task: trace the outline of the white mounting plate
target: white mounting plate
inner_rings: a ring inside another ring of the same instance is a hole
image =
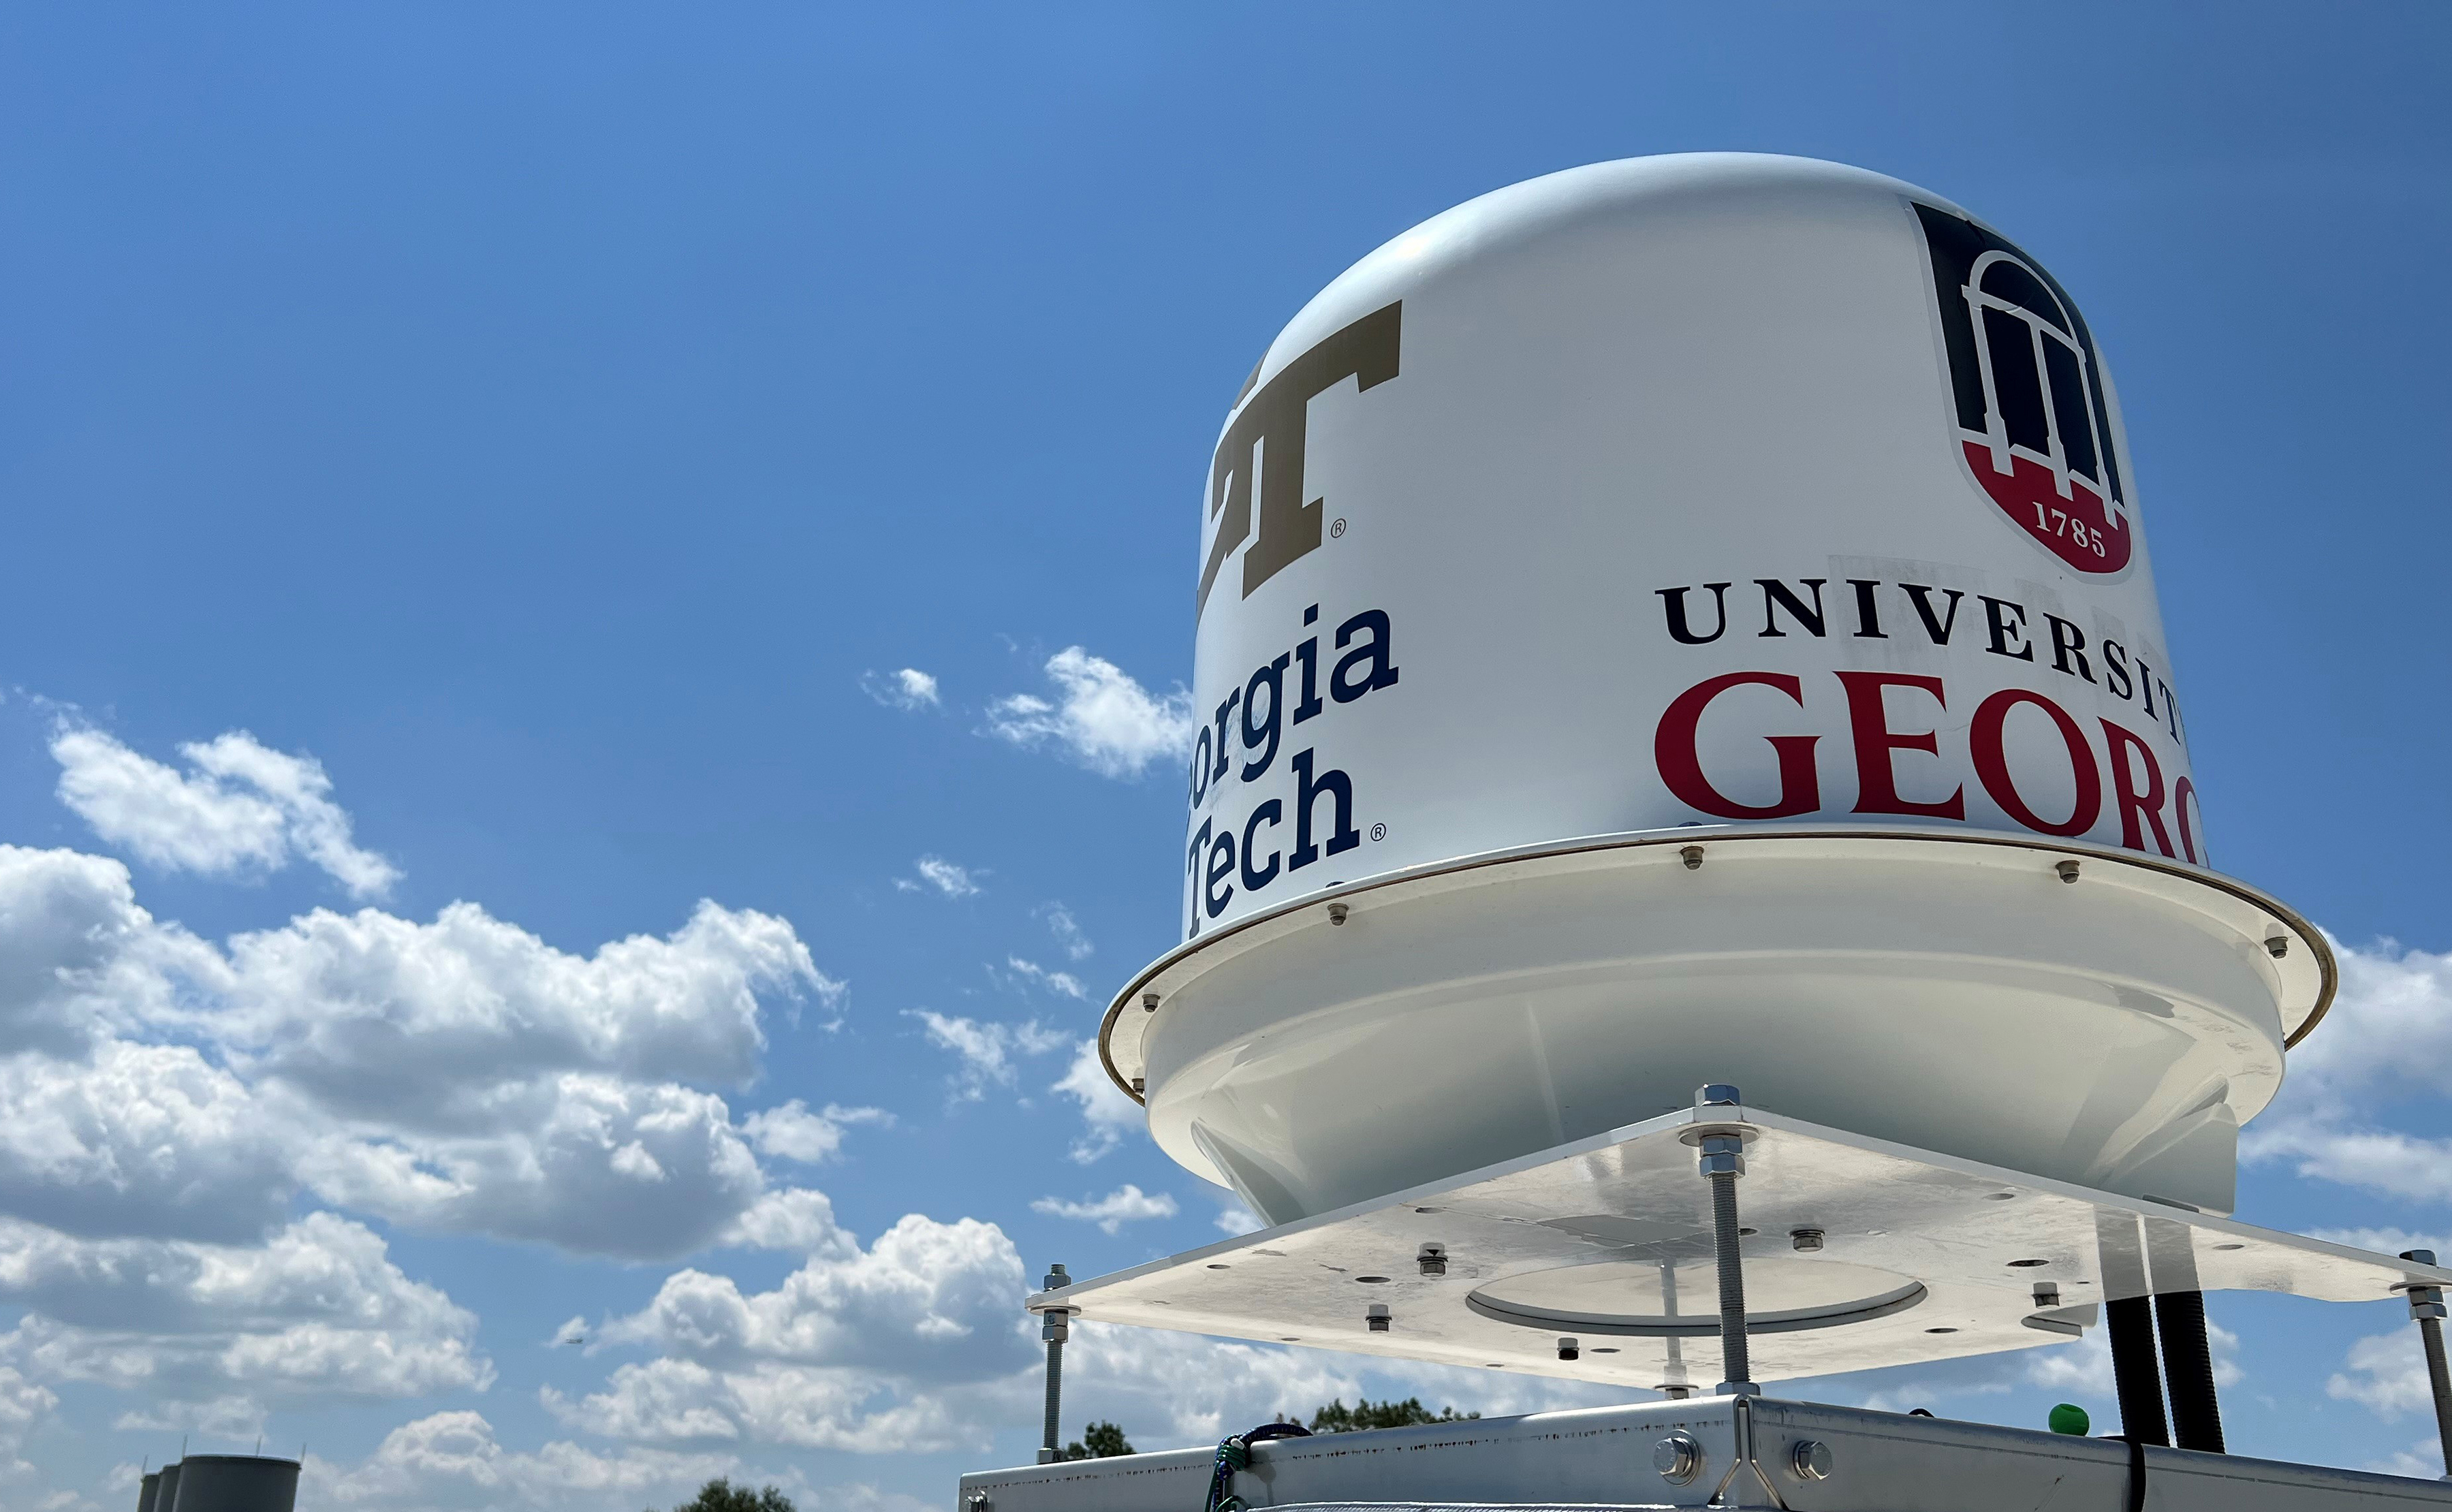
[[[1526,1276],[1608,1263],[1600,1286],[1554,1277],[1550,1291],[1587,1306],[1624,1278],[1710,1262],[1710,1197],[1691,1141],[1704,1128],[1748,1125],[1746,1175],[1736,1184],[1749,1273],[1766,1279],[1765,1295],[1813,1290],[1812,1266],[1862,1267],[1923,1291],[1831,1323],[1782,1328],[1758,1319],[1749,1331],[1753,1378],[1773,1381],[1955,1358],[2063,1342],[2094,1320],[2096,1303],[2167,1291],[2255,1288],[2333,1301],[2379,1301],[2409,1283],[2452,1286],[2451,1271],[1869,1138],[1751,1109],[1715,1108],[1676,1113],[1030,1298],[1032,1311],[1061,1307],[1090,1320],[1644,1387],[1718,1382],[1717,1304],[1709,1286],[1684,1280],[1674,1338],[1647,1325],[1492,1314],[1488,1293],[1540,1288]],[[1425,1243],[1445,1246],[1445,1275],[1422,1276],[1416,1261]],[[1797,1253],[1790,1235],[1802,1227],[1824,1232],[1819,1252]],[[2061,1307],[2038,1311],[2036,1283],[2059,1286]],[[1389,1307],[1387,1332],[1367,1327],[1370,1305]],[[1660,1316],[1656,1297],[1629,1302],[1629,1314]],[[1559,1336],[1579,1340],[1580,1359],[1558,1359]]]

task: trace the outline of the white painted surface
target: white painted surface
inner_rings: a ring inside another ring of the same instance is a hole
[[[1716,154],[1605,163],[1512,187],[1446,212],[1370,254],[1305,306],[1273,344],[1224,430],[1206,495],[1195,692],[1206,719],[1189,773],[1181,958],[1119,999],[1106,1036],[1114,1074],[1147,1087],[1154,1133],[1176,1157],[1282,1220],[1654,1113],[1721,1078],[1823,1120],[2099,1185],[2227,1208],[2237,1125],[2271,1098],[2285,1039],[2322,1011],[2331,965],[2314,933],[2211,874],[2116,399],[2072,303],[2030,259],[1943,200],[1875,173],[1798,159]],[[1749,851],[1742,871],[1560,863],[1374,894],[1334,939],[1271,930],[1213,953],[1202,945],[1323,892],[1524,849],[1705,824],[1717,835],[1837,828],[1899,834],[1835,852]],[[1948,854],[1915,835],[2126,852],[2205,884],[2062,888],[2048,849]],[[2278,968],[2260,948],[2278,930],[2300,953]],[[1154,985],[1167,1003],[1145,1026],[1136,1013]]]

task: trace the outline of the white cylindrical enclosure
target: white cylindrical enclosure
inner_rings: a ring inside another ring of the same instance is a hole
[[[2321,1013],[2333,975],[2322,939],[2275,903],[2212,874],[2115,395],[2075,302],[2030,256],[1953,205],[1889,178],[1809,160],[1712,153],[1595,165],[1499,190],[1434,218],[1369,255],[1314,300],[1272,344],[1225,424],[1204,497],[1182,946],[1118,998],[1103,1038],[1111,1072],[1149,1102],[1153,1131],[1172,1154],[1280,1222],[1652,1115],[1707,1079],[1737,1082],[1760,1107],[2067,1179],[2226,1210],[2238,1125],[2272,1096],[2285,1042]]]

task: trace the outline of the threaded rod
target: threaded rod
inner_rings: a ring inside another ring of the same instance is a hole
[[[1734,1172],[1717,1172],[1710,1175],[1724,1383],[1742,1384],[1750,1381],[1738,1214]]]

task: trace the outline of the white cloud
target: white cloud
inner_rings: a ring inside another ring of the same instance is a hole
[[[988,1085],[1014,1085],[1017,1078],[1016,1056],[1037,1056],[1063,1047],[1070,1039],[1062,1031],[1042,1027],[1036,1019],[1018,1025],[945,1016],[924,1009],[905,1012],[921,1021],[929,1041],[959,1057],[959,1068],[949,1077],[957,1101],[980,1101]]]
[[[2241,1157],[2246,1163],[2289,1162],[2297,1173],[2411,1201],[2452,1203],[2452,1141],[2422,1139],[2380,1126],[2377,1112],[2398,1096],[2439,1097],[2452,1090],[2452,955],[2404,950],[2386,940],[2369,951],[2334,944],[2342,974],[2338,996],[2326,1018],[2291,1056],[2289,1075],[2277,1101],[2241,1138]]]
[[[439,1507],[505,1507],[600,1512],[602,1508],[686,1499],[704,1480],[728,1475],[753,1483],[779,1479],[799,1488],[797,1477],[746,1474],[741,1461],[729,1454],[687,1454],[632,1447],[605,1455],[568,1442],[548,1443],[531,1454],[503,1448],[486,1418],[470,1409],[429,1414],[392,1430],[366,1462],[349,1470],[310,1455],[301,1478],[300,1505],[417,1512]]]
[[[848,1127],[865,1124],[892,1124],[892,1115],[882,1109],[865,1107],[850,1108],[828,1104],[821,1112],[811,1113],[801,1100],[795,1099],[783,1105],[757,1112],[742,1121],[742,1130],[761,1154],[814,1165],[830,1158],[839,1150]]]
[[[1236,1199],[1224,1204],[1215,1221],[1216,1228],[1232,1238],[1260,1230],[1267,1226],[1264,1221],[1247,1206]]]
[[[1008,956],[1002,975],[993,965],[988,968],[991,978],[1002,985],[1018,982],[1024,989],[1034,987],[1077,1000],[1087,1001],[1089,993],[1083,983],[1070,972],[1048,970],[1032,961],[1017,956]]]
[[[644,1309],[603,1325],[599,1345],[645,1344],[658,1357],[615,1369],[604,1390],[575,1400],[548,1389],[544,1402],[563,1422],[606,1437],[668,1443],[746,1441],[884,1453],[984,1445],[994,1424],[1025,1411],[1026,1376],[1037,1358],[1018,1305],[1024,1287],[1020,1259],[999,1228],[969,1218],[946,1225],[911,1214],[864,1250],[841,1233],[772,1291],[744,1294],[731,1278],[689,1268],[670,1275]]]
[[[1052,933],[1071,960],[1080,961],[1095,953],[1095,946],[1082,930],[1071,911],[1061,902],[1052,902],[1042,906],[1041,912]]]
[[[1117,1087],[1106,1071],[1095,1039],[1079,1041],[1066,1073],[1051,1090],[1074,1099],[1079,1106],[1084,1121],[1083,1134],[1070,1149],[1071,1159],[1087,1166],[1117,1148],[1125,1132],[1146,1127],[1142,1108]]]
[[[270,1404],[410,1397],[490,1384],[494,1369],[473,1346],[476,1318],[431,1286],[412,1281],[388,1260],[383,1240],[360,1225],[328,1213],[311,1213],[253,1247],[157,1240],[81,1240],[16,1220],[0,1220],[0,1298],[28,1309],[13,1331],[0,1337],[0,1357],[34,1380],[94,1383],[142,1394],[149,1401],[139,1421],[230,1430],[257,1422]]]
[[[914,668],[904,668],[882,674],[873,671],[862,673],[860,687],[874,700],[885,706],[910,712],[939,706],[940,699],[939,682],[934,676]]]
[[[900,891],[921,892],[923,883],[950,899],[979,894],[983,890],[977,879],[989,874],[985,870],[966,868],[933,855],[923,855],[914,865],[921,880],[897,878],[896,885]]]
[[[273,751],[242,730],[179,748],[192,769],[188,775],[137,754],[103,732],[63,722],[55,730],[49,750],[62,768],[57,795],[108,841],[126,846],[153,866],[212,874],[280,870],[295,854],[324,869],[356,897],[385,893],[401,874],[385,858],[352,843],[350,816],[330,799],[331,780],[314,757]]]
[[[1124,1223],[1177,1216],[1179,1210],[1177,1202],[1169,1193],[1146,1194],[1137,1186],[1127,1183],[1102,1198],[1078,1202],[1064,1201],[1051,1196],[1032,1202],[1033,1211],[1067,1219],[1095,1223],[1108,1235],[1117,1234]]]
[[[1093,771],[1111,777],[1138,776],[1154,761],[1186,752],[1198,726],[1183,689],[1157,697],[1115,665],[1074,645],[1050,658],[1044,668],[1058,694],[1056,701],[1022,693],[998,700],[989,707],[990,732],[1025,749],[1052,743]]]
[[[2406,1251],[2422,1249],[2435,1251],[2438,1255],[2452,1254],[2452,1237],[2437,1234],[2416,1233],[2395,1227],[2319,1228],[2307,1230],[2310,1237],[2396,1257]]]
[[[13,1115],[0,1124],[0,1199],[16,1214],[78,1235],[174,1237],[236,1244],[268,1231],[299,1189],[398,1222],[634,1257],[673,1256],[713,1242],[769,1190],[753,1150],[721,1096],[684,1083],[744,1083],[758,1072],[765,1000],[840,997],[783,920],[705,904],[672,936],[612,941],[588,957],[564,953],[465,903],[423,925],[368,910],[346,916],[321,910],[216,950],[137,908],[123,865],[100,858],[0,846],[0,1096]],[[788,1121],[761,1125],[770,1140],[813,1134]]]
[[[2326,1384],[2327,1394],[2333,1398],[2358,1402],[2390,1422],[2409,1413],[2431,1413],[2433,1401],[2425,1361],[2414,1326],[2358,1340],[2347,1352],[2343,1369],[2331,1375]]]

